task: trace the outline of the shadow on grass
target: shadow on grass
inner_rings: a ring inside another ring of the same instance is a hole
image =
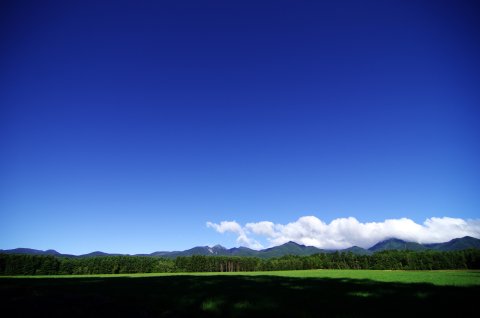
[[[477,316],[480,286],[465,287],[439,286],[420,284],[387,283],[368,280],[317,278],[296,278],[269,276],[166,276],[134,278],[125,277],[105,278],[54,278],[16,279],[0,278],[0,307],[3,313],[9,312],[8,317],[26,317],[30,316],[55,317],[187,317],[234,316],[232,317],[331,317],[386,316],[407,317],[454,316],[458,317]]]

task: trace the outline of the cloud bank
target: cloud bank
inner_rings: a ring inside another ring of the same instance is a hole
[[[268,221],[264,221],[242,225],[234,221],[224,221],[217,223],[207,222],[207,227],[212,228],[220,233],[232,232],[237,235],[237,242],[241,245],[256,249],[260,249],[264,247],[258,240],[263,239],[271,246],[277,246],[290,241],[309,246],[313,246],[324,249],[341,249],[356,246],[368,248],[380,241],[390,238],[394,238],[421,243],[436,243],[445,242],[455,238],[469,236],[480,238],[480,219],[465,219],[445,217],[440,218],[434,217],[426,219],[422,224],[418,224],[408,218],[388,219],[382,222],[372,222],[362,223],[353,217],[335,219],[328,224],[314,216],[304,216],[293,222],[286,224],[278,224]]]

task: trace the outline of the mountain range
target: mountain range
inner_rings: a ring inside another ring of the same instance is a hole
[[[480,239],[475,238],[468,236],[461,238],[457,238],[447,242],[442,243],[424,244],[413,242],[409,242],[395,238],[388,239],[380,242],[367,249],[355,246],[346,249],[336,250],[329,250],[321,249],[311,246],[301,245],[291,241],[281,245],[261,250],[255,250],[245,247],[237,247],[228,249],[220,245],[216,245],[212,247],[206,246],[198,246],[182,251],[160,251],[147,254],[134,254],[137,256],[151,256],[171,258],[175,258],[179,256],[204,255],[229,256],[248,256],[264,258],[280,257],[286,255],[297,255],[302,256],[320,253],[349,252],[360,255],[369,255],[378,252],[388,250],[401,250],[424,251],[428,250],[441,251],[451,251],[468,249],[472,248],[476,249],[480,249]],[[63,257],[82,257],[127,255],[125,254],[111,254],[97,251],[81,255],[62,254],[52,249],[46,251],[26,248],[17,248],[8,250],[0,250],[0,253],[11,254],[44,255],[49,255]]]

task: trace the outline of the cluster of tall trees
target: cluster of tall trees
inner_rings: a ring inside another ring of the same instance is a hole
[[[159,257],[125,256],[104,256],[77,258],[69,258],[49,256],[31,255],[0,254],[0,275],[44,275],[67,274],[107,274],[140,273],[183,272],[230,272],[317,269],[342,269],[419,270],[458,269],[480,269],[480,250],[467,250],[448,252],[439,252],[427,251],[423,252],[403,251],[385,251],[376,253],[372,255],[358,255],[351,253],[339,253],[317,254],[309,256],[284,256],[279,258],[263,259],[251,257],[209,256],[188,256],[171,259]]]
[[[173,272],[175,264],[173,260],[163,258],[132,256],[104,256],[77,258],[70,258],[36,255],[0,254],[0,275],[45,275],[58,274],[62,275],[79,274],[111,274],[134,273],[167,272]]]
[[[259,264],[264,261],[255,257],[240,257],[218,256],[205,256],[195,255],[193,256],[189,256],[177,257],[175,260],[175,267],[177,271],[182,272],[229,272],[252,271],[259,271]]]
[[[428,270],[451,269],[480,269],[480,250],[468,250],[448,252],[438,252],[430,251],[422,252],[390,250],[376,253],[372,255],[358,255],[351,253],[333,253],[317,254],[309,256],[298,256],[290,255],[277,258],[263,259],[251,257],[193,256],[185,257],[178,257],[175,262],[175,269],[184,272],[214,272],[237,271],[263,271],[286,270],[325,269],[365,269],[388,270]]]

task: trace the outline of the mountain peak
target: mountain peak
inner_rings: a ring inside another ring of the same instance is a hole
[[[452,239],[455,240],[478,240],[478,239],[471,236],[465,236],[461,238]]]
[[[300,244],[293,241],[288,241],[288,242],[281,245],[279,246],[294,246],[305,247],[305,245]]]
[[[439,243],[425,244],[427,247],[432,249],[444,251],[460,250],[473,248],[476,249],[480,249],[480,239],[475,238],[470,236],[466,236],[461,238],[456,238],[444,243]]]
[[[415,242],[409,242],[396,238],[389,238],[374,245],[368,249],[369,251],[376,252],[387,250],[410,250],[419,251],[427,249],[425,246]]]
[[[388,238],[384,240],[379,242],[379,243],[392,242],[406,243],[407,242],[403,240],[398,238],[392,237],[393,238]]]
[[[62,254],[57,251],[52,249],[49,249],[45,251],[45,254],[54,255],[59,255]]]

